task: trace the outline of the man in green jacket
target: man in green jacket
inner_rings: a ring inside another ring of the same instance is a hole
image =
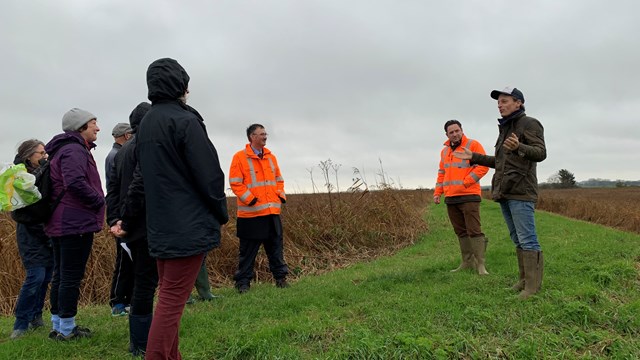
[[[455,153],[456,157],[469,160],[471,164],[477,164],[494,168],[495,172],[492,181],[492,198],[500,204],[512,240],[515,244],[519,267],[520,279],[512,288],[516,291],[520,291],[519,296],[523,300],[538,292],[541,286],[543,273],[543,255],[536,233],[534,217],[535,203],[537,199],[537,186],[536,165],[547,158],[543,127],[538,120],[525,114],[524,94],[516,88],[507,87],[502,90],[493,90],[490,96],[498,102],[498,108],[502,117],[498,119],[499,125],[499,135],[496,144],[503,144],[495,147],[495,155],[491,156],[474,153],[467,149],[463,152]]]

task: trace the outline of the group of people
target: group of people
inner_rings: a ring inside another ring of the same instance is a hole
[[[105,198],[92,150],[100,130],[96,116],[82,109],[72,108],[62,118],[62,133],[55,136],[46,145],[38,140],[27,140],[20,145],[14,163],[23,165],[34,174],[45,161],[49,162],[53,198],[58,200],[51,218],[44,224],[17,224],[17,240],[26,275],[16,306],[13,339],[22,336],[28,329],[44,326],[42,311],[50,281],[51,324],[50,338],[63,341],[91,336],[91,330],[77,325],[75,320],[81,283],[92,247],[94,234],[102,230],[105,219],[117,241],[116,262],[111,290],[112,315],[129,315],[130,353],[152,359],[179,359],[179,322],[195,283],[203,300],[211,297],[205,263],[206,254],[220,244],[222,227],[229,219],[224,189],[225,179],[216,149],[209,138],[202,116],[187,103],[190,78],[182,66],[174,59],[164,58],[151,63],[147,71],[148,100],[134,107],[127,123],[119,123],[112,131],[115,143],[105,162],[107,193]],[[492,185],[492,198],[499,203],[516,250],[520,273],[519,280],[513,287],[524,300],[540,290],[543,270],[543,256],[535,229],[534,210],[537,194],[536,164],[546,158],[543,128],[539,121],[525,114],[524,95],[516,87],[491,91],[491,97],[497,101],[501,116],[494,156],[488,156],[478,141],[467,138],[458,119],[447,121],[444,126],[447,139],[441,152],[434,202],[439,205],[442,194],[459,244],[463,261],[455,271],[471,268],[487,276],[485,257],[488,240],[481,228],[480,215],[481,189],[479,183],[490,167],[495,169]],[[237,235],[239,239],[239,264],[233,278],[239,294],[249,291],[259,246],[264,245],[277,288],[287,288],[288,269],[283,253],[283,230],[280,215],[282,204],[286,203],[283,178],[275,156],[266,146],[268,135],[263,125],[253,124],[246,129],[248,144],[233,156],[228,179],[237,202]],[[157,289],[157,304],[153,306]]]
[[[519,279],[512,287],[520,299],[526,299],[540,290],[543,276],[543,254],[536,232],[534,214],[538,191],[536,165],[547,158],[543,127],[539,121],[525,114],[524,94],[516,88],[507,87],[501,90],[493,90],[489,95],[497,101],[500,114],[499,122],[499,135],[496,143],[494,156],[486,155],[482,145],[476,140],[467,138],[458,119],[447,121],[444,126],[447,139],[442,150],[434,196],[435,205],[440,203],[440,198],[444,194],[449,218],[459,242],[462,261],[458,268],[453,270],[474,269],[481,275],[487,275],[485,256],[488,240],[481,228],[480,215],[481,189],[479,181],[488,171],[489,167],[495,169],[491,187],[491,198],[499,203],[512,241],[515,245],[519,271]]]
[[[176,60],[165,58],[152,62],[147,69],[148,103],[142,102],[130,113],[129,124],[120,123],[113,129],[114,147],[106,161],[107,193],[105,198],[92,150],[100,130],[96,116],[85,110],[73,108],[62,117],[62,132],[46,144],[37,140],[26,140],[19,148],[14,162],[23,164],[33,174],[47,160],[53,190],[51,197],[57,200],[52,216],[46,223],[34,225],[17,224],[18,247],[27,275],[19,294],[12,338],[20,338],[28,329],[44,326],[42,311],[50,281],[51,324],[50,339],[65,341],[91,336],[91,330],[75,323],[81,283],[92,247],[94,234],[102,230],[105,219],[117,241],[116,263],[111,292],[112,315],[128,315],[130,336],[129,353],[151,359],[179,359],[179,323],[195,283],[203,300],[214,296],[209,291],[205,260],[206,254],[221,243],[221,226],[228,222],[227,200],[224,192],[225,176],[220,166],[217,150],[209,138],[202,116],[187,103],[190,76]],[[234,155],[229,172],[229,182],[237,200],[237,235],[239,239],[239,265],[234,277],[237,292],[246,293],[255,274],[253,269],[259,248],[263,244],[277,288],[287,288],[288,269],[283,253],[283,231],[280,216],[282,204],[286,203],[284,181],[275,155],[266,147],[267,135],[264,125],[252,124],[246,130],[248,144]],[[153,306],[157,288],[157,304]],[[125,272],[133,275],[124,279]]]

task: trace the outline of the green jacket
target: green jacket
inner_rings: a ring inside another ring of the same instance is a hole
[[[530,117],[523,113],[499,125],[499,135],[495,147],[495,155],[491,156],[474,153],[470,162],[496,169],[492,181],[492,197],[494,201],[512,200],[531,201],[536,202],[538,190],[536,170],[537,163],[547,159],[543,127],[537,119]],[[516,152],[511,152],[502,146],[505,140],[511,133],[515,133],[519,139],[520,145]]]

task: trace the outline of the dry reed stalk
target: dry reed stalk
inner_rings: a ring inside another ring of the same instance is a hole
[[[382,255],[390,254],[414,242],[420,234],[428,230],[423,216],[430,192],[422,190],[383,190],[374,192],[332,194],[330,210],[327,194],[290,194],[282,215],[284,229],[285,257],[291,270],[291,277],[295,278],[303,275],[318,274]],[[115,241],[105,224],[104,229],[95,236],[92,253],[89,259],[81,289],[80,304],[108,304],[111,279],[115,257]],[[18,253],[15,237],[15,224],[7,214],[0,214],[0,313],[6,315],[12,314],[16,299],[25,274]],[[236,207],[235,198],[229,198],[230,222],[223,227],[221,246],[209,253],[206,260],[212,286],[230,286],[233,282],[232,278],[237,266],[238,240],[235,234]],[[256,281],[272,281],[265,254],[261,249],[256,262]],[[332,210],[334,217],[328,216]]]

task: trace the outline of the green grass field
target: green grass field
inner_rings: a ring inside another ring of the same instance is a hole
[[[479,277],[471,272],[449,273],[459,262],[459,250],[443,205],[432,207],[428,217],[431,230],[414,245],[394,255],[322,275],[302,278],[287,289],[277,289],[271,284],[257,284],[246,295],[238,295],[230,288],[217,291],[224,298],[187,307],[182,320],[180,348],[184,359],[537,359],[640,359],[640,236],[541,212],[536,214],[539,235],[545,255],[545,274],[542,292],[526,301],[519,301],[508,288],[517,280],[517,262],[498,205],[486,200],[482,206],[484,230],[490,240],[487,255],[488,277]],[[90,327],[95,334],[93,338],[58,344],[46,338],[48,329],[39,329],[18,340],[8,340],[13,321],[10,317],[0,318],[0,359],[129,359],[127,318],[111,318],[108,306],[81,308],[77,318],[78,324]]]

